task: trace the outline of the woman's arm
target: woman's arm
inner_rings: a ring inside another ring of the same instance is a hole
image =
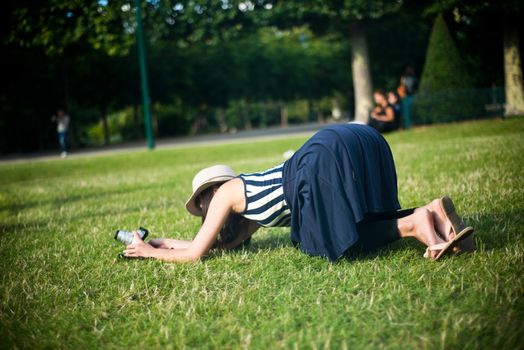
[[[189,240],[180,240],[176,239],[160,238],[156,238],[148,241],[148,245],[149,244],[156,248],[165,249],[184,249],[188,247],[191,243],[193,241]]]
[[[150,257],[165,261],[174,262],[183,262],[196,261],[209,252],[232,209],[242,207],[240,201],[245,201],[243,183],[237,178],[226,183],[219,188],[211,201],[207,216],[204,222],[193,241],[186,247],[177,249],[158,249],[150,245],[145,243],[141,240],[137,240],[137,243],[129,245],[124,252],[125,256],[130,257]],[[135,235],[136,240],[139,235]]]
[[[387,106],[385,110],[385,115],[378,115],[374,117],[375,119],[386,122],[389,122],[394,120],[394,111],[392,107],[391,106]]]
[[[155,238],[146,242],[156,248],[163,249],[184,249],[189,247],[192,242],[191,240],[183,240],[163,238]],[[259,224],[253,221],[249,221],[245,229],[236,237],[234,241],[220,246],[219,249],[229,250],[237,247],[252,236],[256,232],[260,226]]]

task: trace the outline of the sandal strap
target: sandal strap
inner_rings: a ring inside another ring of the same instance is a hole
[[[423,258],[429,258],[430,256],[430,251],[441,250],[447,246],[448,242],[443,242],[445,243],[440,243],[433,245],[427,247],[425,252],[423,256],[425,257]]]
[[[447,242],[442,242],[444,243],[439,243],[428,247],[427,249],[431,250],[432,251],[437,250],[441,250],[449,243]]]

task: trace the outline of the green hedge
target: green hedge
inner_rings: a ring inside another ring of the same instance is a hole
[[[445,122],[459,119],[472,118],[484,114],[484,105],[489,101],[489,94],[473,89],[473,81],[461,57],[458,49],[450,33],[442,15],[438,15],[436,19],[431,33],[419,90],[413,101],[412,110],[414,122],[424,123]]]
[[[420,92],[414,95],[411,110],[411,119],[414,124],[428,124],[489,117],[503,117],[504,92],[503,88],[493,88],[467,89],[424,93]]]

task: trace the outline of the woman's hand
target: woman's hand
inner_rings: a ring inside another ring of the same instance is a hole
[[[244,208],[243,202],[245,201],[243,181],[239,179],[233,179],[222,185],[215,194],[210,203],[208,214],[202,226],[195,237],[193,241],[169,240],[155,241],[151,244],[158,246],[164,246],[171,249],[157,249],[153,245],[144,243],[135,230],[133,233],[134,237],[133,244],[128,245],[123,253],[125,257],[136,258],[142,257],[147,258],[155,258],[159,260],[170,262],[194,262],[198,261],[203,257],[208,254],[227,218],[234,208]]]
[[[152,246],[144,242],[140,237],[137,231],[133,231],[134,238],[133,243],[127,246],[123,253],[126,257],[135,258],[141,257],[148,258],[152,257],[156,249]]]

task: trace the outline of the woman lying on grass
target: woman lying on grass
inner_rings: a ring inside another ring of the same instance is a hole
[[[208,254],[211,249],[232,249],[248,242],[259,227],[291,226],[291,241],[304,252],[316,256],[326,257],[333,262],[345,255],[358,251],[368,251],[385,245],[400,238],[413,237],[427,246],[425,257],[436,260],[448,252],[467,252],[474,251],[473,228],[466,227],[455,211],[453,203],[449,197],[439,198],[420,208],[401,210],[397,196],[397,180],[394,162],[389,146],[383,137],[371,127],[358,124],[348,124],[327,127],[314,135],[287,161],[271,169],[258,173],[235,175],[231,168],[219,164],[202,170],[193,179],[193,192],[185,206],[191,214],[203,217],[203,223],[194,240],[152,239],[146,244],[135,231],[135,243],[128,245],[123,254],[127,257],[149,257],[172,262],[195,261]]]

